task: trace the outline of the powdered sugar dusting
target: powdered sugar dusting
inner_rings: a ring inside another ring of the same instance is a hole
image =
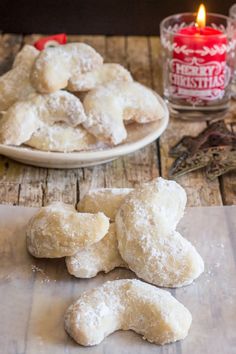
[[[52,125],[56,122],[64,122],[70,126],[76,126],[86,119],[82,104],[77,97],[65,91],[60,91],[48,95],[32,94],[27,99],[15,103],[4,115],[0,122],[0,141],[5,144],[20,145],[30,139],[33,134],[45,124]]]
[[[36,61],[32,73],[32,81],[39,92],[46,93],[52,92],[66,87],[70,79],[73,80],[83,73],[90,71],[101,65],[103,61],[102,57],[91,47],[83,43],[68,43],[68,44],[51,48],[49,47],[42,51]]]
[[[78,300],[68,308],[65,318],[65,327],[69,334],[79,343],[85,345],[92,345],[100,343],[107,335],[118,329],[132,329],[141,334],[149,341],[161,344],[172,342],[185,337],[191,323],[191,315],[188,310],[167,292],[135,279],[129,280],[118,280],[107,282],[102,286],[82,294]]]
[[[53,258],[68,256],[75,254],[80,249],[100,240],[107,233],[109,226],[109,220],[103,213],[91,214],[85,214],[77,213],[73,206],[58,202],[40,209],[30,221],[27,227],[27,246],[30,253],[36,257]]]
[[[103,85],[110,82],[119,81],[132,81],[132,77],[128,70],[119,64],[107,63],[98,67],[94,70],[83,74],[74,75],[74,76],[70,81],[69,86],[66,88],[70,91],[87,91],[91,90],[100,85]]]
[[[98,189],[90,190],[81,200],[78,204],[77,207],[79,211],[86,212],[97,213],[95,212],[101,211],[108,217],[113,221],[114,221],[118,209],[121,205],[126,197],[133,189],[127,188],[104,188],[102,189]]]
[[[117,234],[119,249],[123,259],[127,262],[130,268],[140,277],[147,281],[160,286],[176,287],[186,285],[190,283],[203,272],[204,266],[202,259],[194,247],[175,230],[177,224],[183,214],[186,201],[186,193],[175,181],[166,181],[162,178],[158,178],[150,183],[140,186],[128,195],[116,216]]]
[[[39,53],[37,49],[32,46],[25,45],[21,51],[17,55],[13,64],[13,68],[9,71],[0,77],[0,111],[5,111],[14,103],[19,100],[25,99],[27,96],[35,91],[30,82],[30,72],[34,62]]]
[[[74,151],[89,151],[89,150],[105,148],[106,146],[104,143],[97,141],[95,137],[89,133],[81,126],[71,127],[64,123],[56,123],[52,125],[45,124],[32,135],[30,139],[25,144],[40,150],[51,151],[69,152]]]
[[[88,118],[84,125],[89,131],[100,139],[107,140],[116,145],[123,141],[128,136],[123,121],[128,120],[128,121],[132,120],[141,123],[145,123],[157,120],[162,118],[164,113],[162,108],[155,94],[151,90],[136,82],[130,82],[126,81],[122,82],[117,81],[100,86],[91,91],[85,96],[84,103],[85,112]]]
[[[86,247],[79,251],[74,255],[70,257],[66,257],[66,262],[67,268],[70,274],[74,275],[80,278],[90,278],[96,276],[100,271],[104,271],[106,273],[110,271],[116,267],[127,267],[127,266],[119,254],[117,240],[115,230],[115,223],[110,224],[108,233],[98,242]]]

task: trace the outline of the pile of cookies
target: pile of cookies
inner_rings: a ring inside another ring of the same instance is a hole
[[[40,209],[30,221],[27,228],[27,243],[28,251],[35,257],[50,258],[65,257],[67,269],[69,273],[79,278],[90,278],[96,276],[99,271],[108,272],[117,267],[125,267],[133,271],[138,277],[146,282],[163,287],[181,287],[189,284],[203,272],[204,268],[203,260],[192,244],[180,235],[176,230],[176,226],[183,215],[186,203],[186,194],[183,188],[175,182],[159,178],[134,189],[99,189],[90,191],[79,203],[76,211],[73,206],[57,202]],[[188,310],[167,292],[135,279],[109,281],[101,287],[85,293],[68,309],[65,319],[65,326],[68,333],[79,343],[83,345],[92,345],[100,343],[108,334],[118,329],[132,329],[141,334],[148,340],[159,344],[163,344],[182,339],[187,335],[191,322],[191,315]]]
[[[103,58],[91,46],[81,43],[69,43],[55,47],[48,47],[41,51],[30,45],[25,45],[16,57],[12,69],[0,77],[0,110],[2,114],[0,121],[0,143],[8,145],[26,145],[40,150],[65,152],[98,149],[119,144],[125,141],[127,137],[126,125],[135,122],[143,124],[161,119],[164,114],[163,109],[159,102],[156,94],[150,89],[134,81],[128,70],[118,64],[110,63],[103,63]]]

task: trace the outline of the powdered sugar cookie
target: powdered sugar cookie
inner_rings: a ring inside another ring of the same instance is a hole
[[[83,126],[99,139],[110,143],[116,145],[125,140],[127,136],[127,132],[124,125],[124,121],[135,121],[139,123],[145,123],[157,120],[162,118],[164,114],[163,109],[159,102],[155,93],[146,87],[136,82],[115,82],[102,85],[88,92],[83,101],[85,112],[87,116],[87,119]]]
[[[66,152],[79,151],[85,151],[102,148],[106,146],[100,142],[92,135],[88,132],[81,126],[71,127],[64,123],[56,123],[52,125],[45,124],[34,133],[29,140],[24,144],[30,146],[39,150],[50,151]]]
[[[93,70],[102,65],[103,59],[92,47],[83,43],[69,43],[62,46],[52,47],[48,47],[41,52],[34,64],[31,75],[31,81],[36,90],[41,93],[51,93],[67,87],[70,82],[74,80],[82,74]]]
[[[159,178],[151,182],[138,187],[126,197],[124,202],[118,211],[115,220],[119,251],[122,257],[127,263],[130,269],[134,271],[138,276],[146,281],[159,286],[170,287],[178,287],[190,284],[195,279],[204,271],[204,264],[202,259],[192,244],[184,238],[175,230],[176,226],[183,214],[186,202],[186,194],[183,188],[173,181],[169,181]]]
[[[113,221],[115,220],[115,216],[118,209],[121,205],[125,198],[133,189],[129,188],[101,188],[95,189],[89,191],[80,201],[77,206],[78,211],[82,212],[86,212],[93,213],[102,212]]]
[[[191,324],[192,318],[190,312],[168,292],[155,287],[135,279],[108,281],[101,286],[83,293],[76,302],[69,307],[65,316],[65,329],[74,340],[78,343],[85,346],[95,345],[101,343],[105,337],[117,330],[133,330],[142,335],[144,339],[157,344],[164,344],[173,342],[183,339],[187,336]]]
[[[111,63],[106,63],[90,72],[71,78],[70,82],[67,88],[70,91],[88,91],[100,85],[103,85],[110,82],[119,81],[133,81],[132,77],[129,71],[119,64]]]
[[[100,241],[93,244],[82,249],[72,256],[66,258],[66,262],[67,268],[69,273],[79,278],[91,278],[95,276],[102,271],[107,273],[117,267],[127,267],[127,266],[119,254],[117,241],[115,229],[115,224],[111,222],[108,232]]]
[[[26,233],[27,239],[27,247],[29,252],[34,256],[40,258],[55,258],[69,256],[73,255],[79,250],[96,242],[103,238],[107,234],[109,226],[109,219],[102,213],[93,214],[85,213],[78,213],[72,205],[68,205],[61,202],[57,202],[45,207],[43,207],[33,216],[28,225]]]
[[[26,98],[27,96],[35,91],[30,82],[30,75],[31,69],[35,60],[39,53],[37,49],[29,45],[25,45],[21,51],[17,55],[13,64],[13,68],[9,71],[0,77],[0,111],[5,111],[13,104],[17,101]]]
[[[20,145],[30,139],[33,133],[43,126],[45,123],[51,125],[57,122],[63,121],[64,122],[71,126],[75,126],[83,122],[86,118],[82,104],[78,98],[71,94],[65,91],[59,91],[52,94],[45,95],[35,94],[30,95],[27,99],[17,102],[12,106],[9,109],[3,116],[0,121],[0,143],[8,145]]]

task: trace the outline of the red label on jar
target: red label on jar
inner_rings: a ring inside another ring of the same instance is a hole
[[[169,77],[172,95],[177,98],[182,98],[192,103],[219,99],[223,97],[225,88],[228,83],[230,74],[229,70],[226,64],[226,38],[221,31],[206,27],[202,30],[195,27],[188,27],[180,30],[174,38],[174,47],[173,58],[170,64],[171,65]]]

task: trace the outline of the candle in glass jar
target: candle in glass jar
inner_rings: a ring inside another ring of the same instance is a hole
[[[219,29],[205,26],[205,8],[201,4],[197,17],[196,24],[179,29],[174,38],[174,49],[173,58],[171,62],[171,71],[170,75],[171,89],[174,96],[183,99],[192,104],[202,102],[206,103],[210,101],[220,99],[224,95],[224,91],[229,79],[229,72],[226,63],[226,57],[227,39],[225,34]]]

